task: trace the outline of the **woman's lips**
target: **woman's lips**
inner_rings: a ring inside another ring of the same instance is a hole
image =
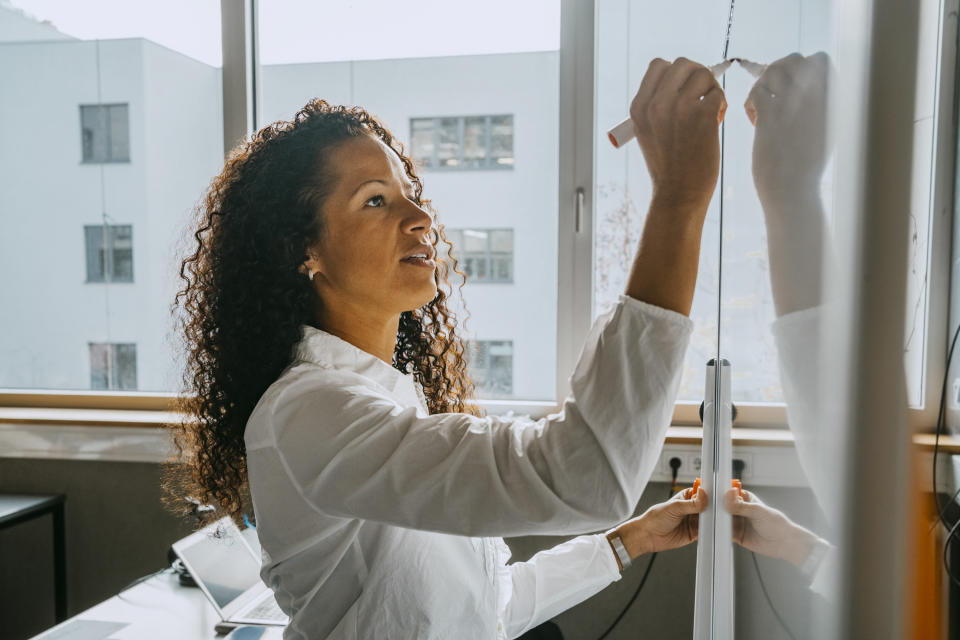
[[[424,268],[434,269],[436,266],[435,260],[431,259],[424,258],[418,257],[413,257],[409,258],[401,259],[401,262],[410,264]]]

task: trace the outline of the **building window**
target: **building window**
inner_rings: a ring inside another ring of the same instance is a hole
[[[425,118],[411,118],[411,153],[422,168],[459,170],[480,169],[511,169],[514,165],[513,142],[513,115],[507,115]]]
[[[513,283],[513,229],[447,229],[445,233],[453,248],[453,255],[457,258],[459,267],[467,276],[469,282],[498,283]]]
[[[82,151],[84,163],[117,163],[130,161],[129,144],[129,121],[127,104],[112,104],[108,105],[80,105],[81,117]]]
[[[136,344],[130,344],[90,343],[90,381],[91,389],[119,390],[137,390]]]
[[[468,357],[469,369],[475,385],[478,396],[485,398],[510,397],[513,392],[513,341],[478,341],[470,343]]]
[[[87,283],[108,282],[133,282],[132,225],[94,225],[84,227],[85,231],[87,274]]]

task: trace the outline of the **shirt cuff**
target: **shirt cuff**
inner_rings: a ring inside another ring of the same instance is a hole
[[[602,549],[600,554],[601,559],[600,561],[603,568],[603,576],[613,581],[619,580],[621,576],[620,568],[614,551],[605,533],[602,533],[591,536]]]
[[[674,324],[688,332],[692,332],[694,325],[693,321],[687,316],[678,312],[670,310],[645,302],[624,294],[620,294],[618,299],[620,304],[627,308],[664,321]]]

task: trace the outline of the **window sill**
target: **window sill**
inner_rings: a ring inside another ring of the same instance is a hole
[[[19,406],[0,406],[0,457],[75,459],[93,459],[123,461],[164,462],[169,460],[173,452],[169,432],[164,425],[179,421],[181,414],[170,410],[171,394],[154,394],[150,396],[116,394],[111,400],[118,408],[77,408],[62,406]],[[733,447],[759,447],[767,449],[792,449],[795,440],[789,429],[751,426],[739,426],[732,429]],[[689,407],[678,405],[673,425],[666,430],[665,447],[700,447],[702,434],[702,427],[678,423],[677,418],[688,417]],[[940,440],[940,450],[947,454],[960,454],[960,436],[943,435]],[[927,454],[933,451],[935,439],[934,434],[924,433],[913,437],[917,450]],[[515,403],[508,403],[516,413],[547,413],[534,411],[527,405],[548,403]],[[82,407],[91,396],[76,393],[70,394],[72,401]]]

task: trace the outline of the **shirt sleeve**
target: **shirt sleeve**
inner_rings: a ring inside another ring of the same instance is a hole
[[[596,594],[611,583],[620,579],[620,570],[604,533],[577,537],[535,555],[526,562],[519,562],[499,567],[498,571],[500,618],[507,638],[514,638]]]
[[[811,554],[811,559],[802,568],[802,572],[810,583],[810,589],[830,602],[837,602],[836,578],[837,574],[837,549],[824,539],[817,539]]]
[[[654,468],[669,423],[692,325],[688,317],[623,296],[616,305],[593,324],[571,379],[572,394],[565,399],[560,412],[538,420],[452,413],[423,416],[375,390],[361,377],[333,369],[291,385],[274,400],[272,434],[282,465],[303,499],[320,512],[337,517],[366,519],[404,527],[473,536],[514,536],[548,532],[556,534],[593,532],[629,517]]]
[[[828,514],[836,514],[839,507],[835,500],[839,493],[834,489],[843,483],[842,472],[845,466],[840,458],[842,450],[839,432],[829,427],[838,423],[828,412],[830,403],[826,402],[820,385],[823,379],[821,328],[824,311],[822,307],[814,307],[785,315],[777,319],[772,326],[778,357],[779,370],[789,427],[793,435],[800,465],[821,508]]]

